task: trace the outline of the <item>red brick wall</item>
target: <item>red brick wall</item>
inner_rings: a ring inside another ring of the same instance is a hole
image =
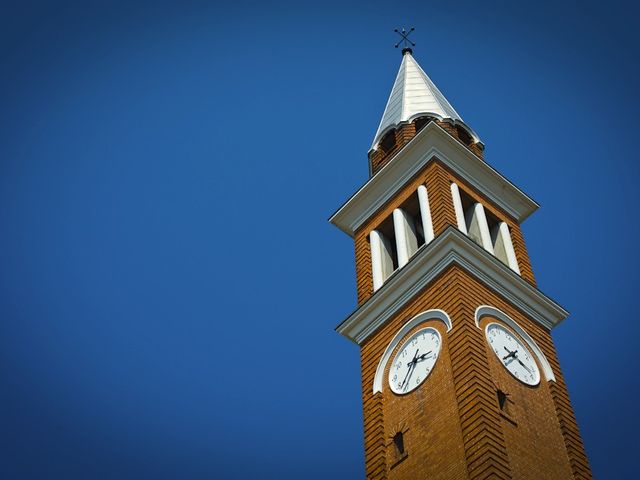
[[[416,127],[416,120],[410,123],[403,124],[393,131],[395,135],[395,146],[391,149],[386,151],[381,148],[374,150],[369,153],[369,163],[371,175],[374,175],[382,168],[417,134]],[[465,141],[460,134],[460,127],[455,126],[449,122],[434,119],[435,122],[477,156],[483,159],[483,148],[481,144],[470,141]]]
[[[357,285],[358,303],[362,305],[373,293],[369,237],[369,233],[392,214],[393,210],[402,204],[406,199],[415,194],[419,185],[423,184],[427,187],[434,230],[436,236],[443,232],[450,225],[457,226],[450,188],[451,181],[457,183],[461,189],[470,196],[483,204],[488,211],[509,225],[516,255],[522,278],[535,285],[535,279],[520,228],[517,222],[487,199],[476,193],[474,189],[454,174],[439,161],[433,160],[406,185],[397,195],[370,218],[355,234],[356,281]]]
[[[541,479],[591,478],[589,467],[549,332],[520,312],[459,267],[452,266],[404,307],[398,314],[384,325],[361,347],[363,401],[365,416],[365,448],[367,479],[413,479],[417,478],[444,479]],[[443,343],[441,354],[432,373],[420,387],[408,395],[398,396],[389,391],[386,366],[382,393],[372,394],[373,379],[378,363],[388,344],[404,323],[422,311],[435,308],[443,309],[453,321],[453,329],[447,334],[442,323],[435,321],[429,323],[441,332]],[[530,334],[542,350],[552,366],[557,382],[547,382],[544,378],[537,387],[526,387],[513,378],[501,365],[486,344],[483,331],[475,326],[474,310],[481,304],[489,304],[505,312]],[[399,429],[405,431],[406,457],[396,464],[395,448],[391,443],[392,434]],[[496,396],[497,387],[509,393],[509,418],[502,415]]]
[[[591,473],[550,332],[530,319],[458,266],[451,266],[405,306],[362,345],[361,356],[366,474],[368,479],[525,479],[590,479]],[[450,188],[453,181],[469,196],[482,203],[487,211],[508,224],[522,278],[535,286],[535,279],[520,226],[515,220],[434,158],[354,234],[358,304],[366,302],[373,294],[369,234],[422,185],[427,187],[435,236],[440,235],[449,225],[457,226]],[[442,323],[434,320],[428,323],[440,331],[443,338],[442,352],[432,373],[418,389],[408,395],[398,396],[389,391],[385,370],[383,393],[372,394],[373,380],[378,363],[389,342],[406,321],[427,309],[443,309],[450,317],[455,327],[447,333]],[[541,381],[535,388],[520,383],[507,372],[487,346],[483,331],[475,325],[475,309],[482,304],[492,305],[506,313],[528,332],[545,354],[556,376],[556,382]],[[374,175],[416,134],[415,123],[400,126],[395,132],[396,146],[386,153],[380,150],[370,153],[370,167]],[[391,438],[396,431],[403,431],[407,455],[398,458]],[[501,410],[497,398],[497,388],[509,394],[506,410]],[[464,140],[450,123],[437,121],[439,125],[460,141]],[[479,144],[465,145],[480,157],[483,153]]]

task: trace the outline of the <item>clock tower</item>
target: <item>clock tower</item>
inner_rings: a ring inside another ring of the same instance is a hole
[[[508,479],[527,480],[590,479],[591,473],[550,332],[569,313],[537,288],[520,225],[539,205],[484,160],[484,146],[477,134],[468,126],[415,60],[407,47],[368,156],[370,178],[331,216],[331,222],[354,239],[358,306],[336,329],[360,347],[366,479]]]

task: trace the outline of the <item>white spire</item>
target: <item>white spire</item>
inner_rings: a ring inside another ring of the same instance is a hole
[[[432,114],[437,117],[450,119],[464,123],[460,116],[414,59],[409,49],[405,49],[403,53],[403,59],[380,123],[372,145],[373,149],[390,128],[411,120],[420,114]]]

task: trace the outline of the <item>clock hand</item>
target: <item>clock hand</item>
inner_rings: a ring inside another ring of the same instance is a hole
[[[408,368],[407,372],[401,384],[400,383],[400,388],[402,388],[407,378],[412,366],[412,363],[410,362],[407,364]]]
[[[416,358],[416,364],[419,361],[424,360],[426,357],[427,356],[432,353],[432,351],[426,352],[428,353],[423,354]]]
[[[413,362],[412,361],[407,364],[408,368],[407,372],[401,384],[400,383],[400,388],[402,389],[405,383],[408,378],[413,366]]]
[[[517,360],[520,364],[521,365],[530,373],[532,373],[530,369],[518,358],[516,357]]]
[[[418,356],[419,349],[417,349],[413,359],[407,364],[408,368],[407,373],[400,386],[400,388],[402,388],[407,380],[414,365],[415,365],[417,356]]]
[[[508,350],[507,351],[510,353],[502,358],[504,360],[506,360],[511,357],[516,358],[517,350],[516,350],[512,352]],[[506,347],[504,348],[506,349]]]

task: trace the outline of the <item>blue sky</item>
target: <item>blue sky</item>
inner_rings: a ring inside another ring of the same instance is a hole
[[[364,478],[358,350],[332,330],[355,308],[353,249],[350,239],[325,221],[366,179],[368,150],[401,59],[392,28],[415,26],[416,59],[486,144],[486,160],[543,205],[523,226],[539,287],[573,313],[553,334],[596,478],[631,478],[639,425],[633,404],[639,390],[638,220],[638,40],[632,3],[396,2],[331,3],[184,2],[62,2],[5,4],[0,29],[3,74],[0,78],[0,356],[0,472],[5,479]]]

